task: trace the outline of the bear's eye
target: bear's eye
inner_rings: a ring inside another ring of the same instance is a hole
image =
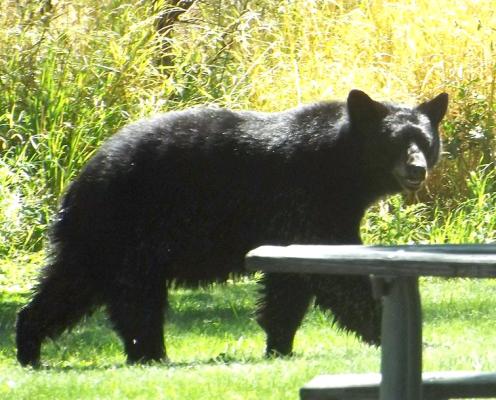
[[[424,154],[428,154],[429,151],[431,147],[431,139],[425,135],[421,134],[415,135],[412,141],[416,143],[419,148]]]

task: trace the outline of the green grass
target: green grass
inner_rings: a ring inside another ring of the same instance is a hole
[[[198,1],[175,25],[167,56],[174,61],[172,65],[161,65],[163,39],[156,31],[156,22],[168,2],[108,0],[63,0],[52,3],[52,11],[43,11],[38,1],[6,1],[0,20],[0,254],[8,256],[42,249],[44,235],[55,207],[65,188],[104,140],[127,122],[161,111],[175,110],[206,103],[235,108],[248,108],[272,111],[322,99],[344,99],[351,88],[362,88],[376,98],[414,103],[446,90],[450,95],[450,108],[443,126],[445,157],[429,182],[430,191],[421,193],[429,208],[438,210],[435,217],[452,226],[449,214],[456,212],[461,221],[473,214],[463,205],[474,196],[468,183],[480,164],[490,165],[495,159],[496,65],[493,55],[496,38],[494,7],[491,0],[437,1],[420,0],[396,1],[326,1],[308,0]],[[436,241],[449,240],[435,233]],[[495,178],[493,173],[488,182],[494,186]]]
[[[248,279],[200,290],[175,290],[171,297],[171,309],[166,326],[166,340],[171,361],[170,365],[155,365],[144,367],[126,367],[120,342],[111,329],[104,313],[100,310],[54,342],[49,340],[43,348],[43,361],[48,366],[38,371],[22,368],[16,364],[13,328],[16,310],[27,300],[26,288],[30,279],[2,282],[0,296],[0,398],[5,399],[116,399],[120,398],[149,399],[298,399],[298,388],[315,375],[325,373],[370,372],[379,371],[379,350],[361,343],[355,338],[333,328],[328,317],[319,310],[311,310],[297,336],[295,344],[296,357],[286,360],[268,360],[262,357],[265,336],[252,318],[256,296],[256,284]],[[496,318],[496,281],[490,280],[476,281],[464,279],[423,279],[421,285],[424,315],[424,367],[426,371],[448,370],[493,371],[496,358],[496,338],[494,334],[494,322]],[[34,273],[37,267],[32,259],[24,267]],[[2,270],[21,268],[2,264]],[[12,273],[8,279],[16,279]]]

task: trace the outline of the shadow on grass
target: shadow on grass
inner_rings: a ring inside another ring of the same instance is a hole
[[[170,307],[167,313],[167,328],[180,333],[181,331],[200,334],[225,336],[227,334],[235,336],[251,334],[256,332],[260,329],[254,321],[256,295],[256,285],[252,283],[248,284],[241,284],[215,285],[214,287],[189,290],[180,290],[172,293],[170,297]]]
[[[170,309],[167,314],[165,330],[167,335],[180,337],[184,335],[217,337],[220,341],[230,337],[253,336],[262,332],[254,320],[255,305],[257,297],[256,289],[257,285],[253,282],[237,283],[190,290],[182,289],[173,290],[170,294]],[[93,316],[84,319],[69,333],[54,341],[48,340],[44,346],[43,358],[53,365],[49,370],[101,370],[125,367],[122,343],[111,328],[104,310],[97,310]],[[476,326],[482,322],[491,323],[496,319],[496,297],[482,289],[473,296],[464,297],[453,294],[434,301],[427,296],[423,305],[424,324],[449,323],[459,321]],[[15,320],[17,312],[26,302],[28,297],[25,293],[13,294],[0,292],[0,358],[15,360]],[[206,365],[224,365],[244,363],[261,363],[267,361],[260,356],[247,356],[236,352],[232,354],[221,354],[214,358],[189,362],[176,362],[154,365],[168,367],[192,367]],[[310,312],[308,321],[322,330],[332,329],[330,317],[323,318],[321,313]]]
[[[15,352],[15,324],[17,312],[27,300],[27,296],[11,295],[5,295],[0,292],[0,348],[4,354],[14,356]]]
[[[70,364],[57,362],[53,364],[44,363],[41,367],[34,369],[36,371],[64,372],[85,371],[97,371],[118,370],[132,368],[138,369],[155,368],[184,368],[189,369],[197,367],[213,366],[248,365],[263,364],[275,360],[290,360],[297,359],[302,356],[297,354],[289,356],[274,358],[266,357],[261,354],[258,356],[241,356],[237,357],[232,355],[224,354],[220,354],[216,357],[205,359],[201,359],[193,361],[175,361],[153,362],[146,364],[139,364],[131,365],[124,362],[115,362],[117,363],[96,361],[87,364],[79,363]],[[26,369],[32,369],[30,366]]]
[[[182,334],[212,336],[219,338],[249,336],[261,331],[253,318],[256,296],[256,283],[242,284],[215,285],[211,287],[191,290],[180,289],[169,292],[170,308],[167,313],[165,330],[167,334],[180,336]],[[70,331],[54,341],[46,340],[43,346],[42,359],[68,360],[75,357],[91,364],[88,369],[99,368],[92,360],[102,360],[108,369],[116,367],[108,359],[124,359],[122,343],[112,329],[104,308],[98,310],[91,316],[86,317]],[[10,295],[0,293],[0,346],[2,358],[15,359],[15,323],[17,311],[29,300],[25,293]],[[219,357],[201,362],[204,364],[219,364],[239,362],[247,362],[246,358],[221,355]],[[175,367],[197,364],[177,364],[167,364]],[[63,369],[66,367],[53,367]]]
[[[496,319],[496,280],[458,279],[443,279],[439,278],[426,281],[421,287],[423,319],[424,323],[441,323],[448,324],[452,322],[456,322],[469,323],[472,327],[485,322],[495,323]]]

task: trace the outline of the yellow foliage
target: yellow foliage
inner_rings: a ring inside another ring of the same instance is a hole
[[[478,80],[480,93],[487,94],[495,78],[496,62],[493,54],[496,43],[496,2],[489,0],[436,1],[426,0],[388,1],[383,0],[341,1],[317,1],[298,0],[289,2],[274,16],[278,21],[259,20],[255,29],[266,32],[262,27],[271,25],[269,47],[259,45],[262,41],[251,41],[244,50],[255,65],[249,78],[252,83],[251,100],[259,108],[282,109],[300,102],[307,102],[322,98],[343,98],[351,88],[360,88],[379,98],[414,102],[442,91],[449,91],[467,81]]]

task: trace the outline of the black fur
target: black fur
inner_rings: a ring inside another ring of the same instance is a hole
[[[192,286],[226,279],[231,273],[243,273],[243,256],[251,249],[264,244],[360,244],[359,225],[366,208],[380,197],[408,188],[416,189],[439,156],[438,125],[446,110],[448,97],[444,94],[414,109],[373,101],[364,92],[351,91],[347,103],[325,102],[276,113],[243,112],[218,109],[192,109],[164,114],[129,125],[105,143],[67,190],[52,230],[52,256],[36,288],[33,298],[19,313],[17,325],[18,360],[24,365],[39,363],[41,344],[46,337],[55,337],[97,306],[105,305],[115,328],[123,341],[129,363],[165,359],[163,335],[164,311],[167,305],[167,287],[171,282]],[[331,310],[338,325],[357,334],[369,343],[378,343],[380,334],[380,307],[371,297],[370,283],[366,277],[283,275],[268,275],[263,278],[258,314],[259,323],[267,333],[267,354],[290,354],[295,333],[312,298],[320,305]]]

